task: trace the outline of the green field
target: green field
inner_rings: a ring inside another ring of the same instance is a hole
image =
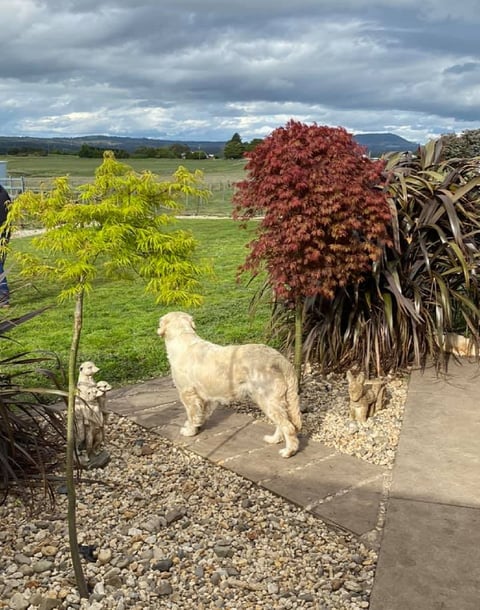
[[[101,368],[102,377],[116,384],[124,384],[166,373],[168,369],[163,343],[155,334],[158,318],[168,309],[155,303],[153,297],[145,294],[141,281],[113,281],[100,275],[91,294],[85,299],[85,317],[80,352],[80,360],[94,359]],[[198,256],[211,262],[215,274],[206,278],[202,287],[204,304],[192,312],[195,316],[199,332],[211,340],[219,343],[265,341],[264,330],[268,315],[267,309],[260,310],[254,319],[249,318],[249,303],[259,283],[237,282],[237,269],[244,262],[247,252],[246,245],[251,236],[230,219],[178,219],[178,227],[190,230],[199,243]],[[37,280],[26,285],[18,275],[13,256],[8,256],[6,266],[11,292],[11,307],[7,316],[15,317],[45,306],[52,306],[44,314],[20,326],[8,335],[16,342],[2,341],[2,357],[11,355],[21,350],[47,350],[59,355],[64,363],[68,356],[73,320],[73,303],[58,303],[59,286]],[[101,159],[86,159],[70,156],[51,155],[47,157],[6,157],[8,176],[24,176],[27,189],[35,190],[42,181],[48,183],[54,177],[70,175],[74,185],[92,181]],[[194,201],[185,201],[185,214],[231,216],[231,200],[233,183],[244,178],[244,161],[214,160],[181,162],[189,170],[202,169],[213,198],[202,208]],[[147,159],[130,159],[125,162],[137,171],[150,170],[163,179],[168,179],[179,165],[180,161]],[[33,248],[30,238],[13,238],[12,249],[27,250]]]
[[[33,156],[6,156],[0,157],[0,161],[6,161],[8,174],[15,177],[22,176],[29,178],[48,178],[67,175],[89,179],[93,178],[95,170],[101,163],[101,159],[82,158],[70,155],[50,155],[45,157]],[[163,178],[171,176],[178,166],[182,165],[192,171],[199,169],[204,172],[207,180],[232,181],[239,181],[244,175],[244,160],[211,159],[207,160],[155,159],[147,159],[129,158],[121,161],[129,165],[137,171],[148,170]]]
[[[85,299],[85,317],[80,348],[80,360],[94,360],[101,369],[101,376],[117,386],[167,373],[168,367],[163,342],[156,334],[158,318],[169,310],[177,309],[156,304],[153,297],[144,293],[142,281],[112,280],[100,275],[95,282],[94,289]],[[198,242],[198,257],[210,261],[214,274],[206,277],[202,286],[204,301],[200,307],[188,310],[195,316],[198,333],[212,341],[220,343],[250,342],[265,341],[264,330],[268,315],[267,306],[259,310],[254,318],[249,317],[249,304],[260,280],[247,284],[248,277],[237,283],[237,272],[247,253],[246,244],[252,236],[233,221],[226,219],[183,219],[178,221],[177,227],[191,231]],[[2,340],[1,358],[26,350],[45,350],[58,354],[65,364],[68,358],[73,321],[73,302],[60,303],[56,300],[61,286],[52,284],[46,285],[40,280],[27,284],[19,277],[13,258],[10,254],[6,266],[11,292],[11,307],[7,315],[12,318],[45,306],[53,306],[49,310],[15,329],[7,335],[16,342]],[[25,251],[32,250],[32,241],[28,238],[13,238],[11,248]]]
[[[198,169],[203,172],[206,185],[212,193],[211,199],[206,204],[197,199],[187,198],[183,201],[185,214],[195,215],[231,216],[231,202],[235,183],[245,178],[244,160],[210,159],[206,160],[154,159],[133,159],[121,160],[137,171],[150,171],[163,180],[169,180],[180,164],[193,172]],[[96,168],[102,163],[101,159],[80,158],[76,156],[64,155],[50,155],[45,157],[29,156],[25,157],[9,156],[0,157],[0,161],[7,161],[7,174],[13,178],[24,178],[25,189],[36,191],[42,188],[48,188],[54,178],[62,176],[69,176],[74,187],[92,181]]]

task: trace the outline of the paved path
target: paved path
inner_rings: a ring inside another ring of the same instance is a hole
[[[390,474],[386,469],[340,453],[320,443],[302,437],[299,453],[286,461],[278,456],[278,446],[267,446],[261,438],[272,431],[271,426],[226,408],[218,408],[198,436],[190,438],[180,436],[179,431],[184,419],[184,412],[170,378],[162,378],[114,391],[109,401],[110,410],[132,419],[145,428],[155,428],[159,434],[299,505],[332,525],[355,534],[371,544],[380,544],[379,560],[369,610],[480,610],[480,371],[477,365],[465,361],[460,365],[452,362],[447,378],[438,378],[432,370],[412,373],[405,411],[405,416],[388,499],[386,495]]]
[[[395,464],[377,570],[369,610],[480,610],[480,370],[478,365],[463,361],[461,365],[451,362],[447,378],[437,378],[433,371],[413,374],[410,382],[403,424]]]

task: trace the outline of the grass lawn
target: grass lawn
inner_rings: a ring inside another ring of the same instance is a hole
[[[163,342],[156,334],[157,323],[160,316],[168,311],[178,309],[155,304],[153,297],[144,293],[142,281],[113,281],[98,276],[93,292],[86,297],[79,360],[94,360],[101,370],[97,377],[105,379],[116,387],[167,373],[169,369]],[[265,341],[264,330],[268,315],[267,306],[258,311],[254,319],[249,317],[249,302],[261,280],[247,284],[249,277],[245,276],[239,284],[236,280],[238,266],[244,261],[250,236],[232,220],[181,219],[177,226],[191,231],[199,242],[198,255],[211,261],[214,275],[206,278],[203,285],[204,303],[200,307],[188,310],[195,318],[199,334],[212,342],[224,343]],[[2,341],[2,357],[24,350],[47,350],[58,354],[65,364],[68,358],[73,322],[73,302],[57,303],[58,286],[43,284],[40,280],[28,285],[16,276],[13,256],[7,260],[6,268],[12,295],[8,317],[14,317],[47,305],[54,305],[51,309],[11,331],[8,336],[17,342]],[[31,247],[31,238],[12,239],[12,248],[27,250]]]

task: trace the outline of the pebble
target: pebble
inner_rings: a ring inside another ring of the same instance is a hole
[[[355,610],[368,607],[378,555],[371,541],[336,531],[309,513],[228,470],[215,465],[120,416],[110,416],[106,444],[112,458],[104,469],[91,470],[77,486],[77,523],[79,544],[96,550],[90,561],[83,557],[82,566],[91,591],[89,599],[80,600],[73,576],[66,524],[67,497],[58,491],[54,508],[40,498],[35,516],[12,495],[0,507],[0,608],[16,610],[51,610],[58,607],[68,610],[154,610],[160,607],[181,610],[185,608],[276,609],[314,608],[320,610]],[[305,406],[302,432],[346,453],[379,464],[392,466],[401,426],[407,383],[404,379],[389,381],[386,407],[363,425],[351,421],[348,415],[348,388],[343,376],[323,377],[311,374],[304,384],[301,399]],[[257,409],[250,414],[262,418]],[[249,410],[243,405],[237,405],[238,410]],[[145,446],[153,451],[137,451]]]

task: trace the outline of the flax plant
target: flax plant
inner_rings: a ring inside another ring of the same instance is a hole
[[[391,210],[391,221],[389,225],[390,243],[385,245],[381,257],[361,280],[337,289],[332,298],[314,297],[307,299],[304,328],[306,357],[318,363],[325,370],[344,371],[354,365],[378,375],[433,363],[440,369],[444,369],[448,361],[445,345],[449,332],[467,335],[478,352],[480,320],[480,278],[478,274],[480,259],[480,158],[463,159],[459,158],[443,159],[441,140],[433,140],[414,153],[393,153],[385,157],[385,191]],[[285,333],[285,311],[278,301],[274,310],[277,331]]]

